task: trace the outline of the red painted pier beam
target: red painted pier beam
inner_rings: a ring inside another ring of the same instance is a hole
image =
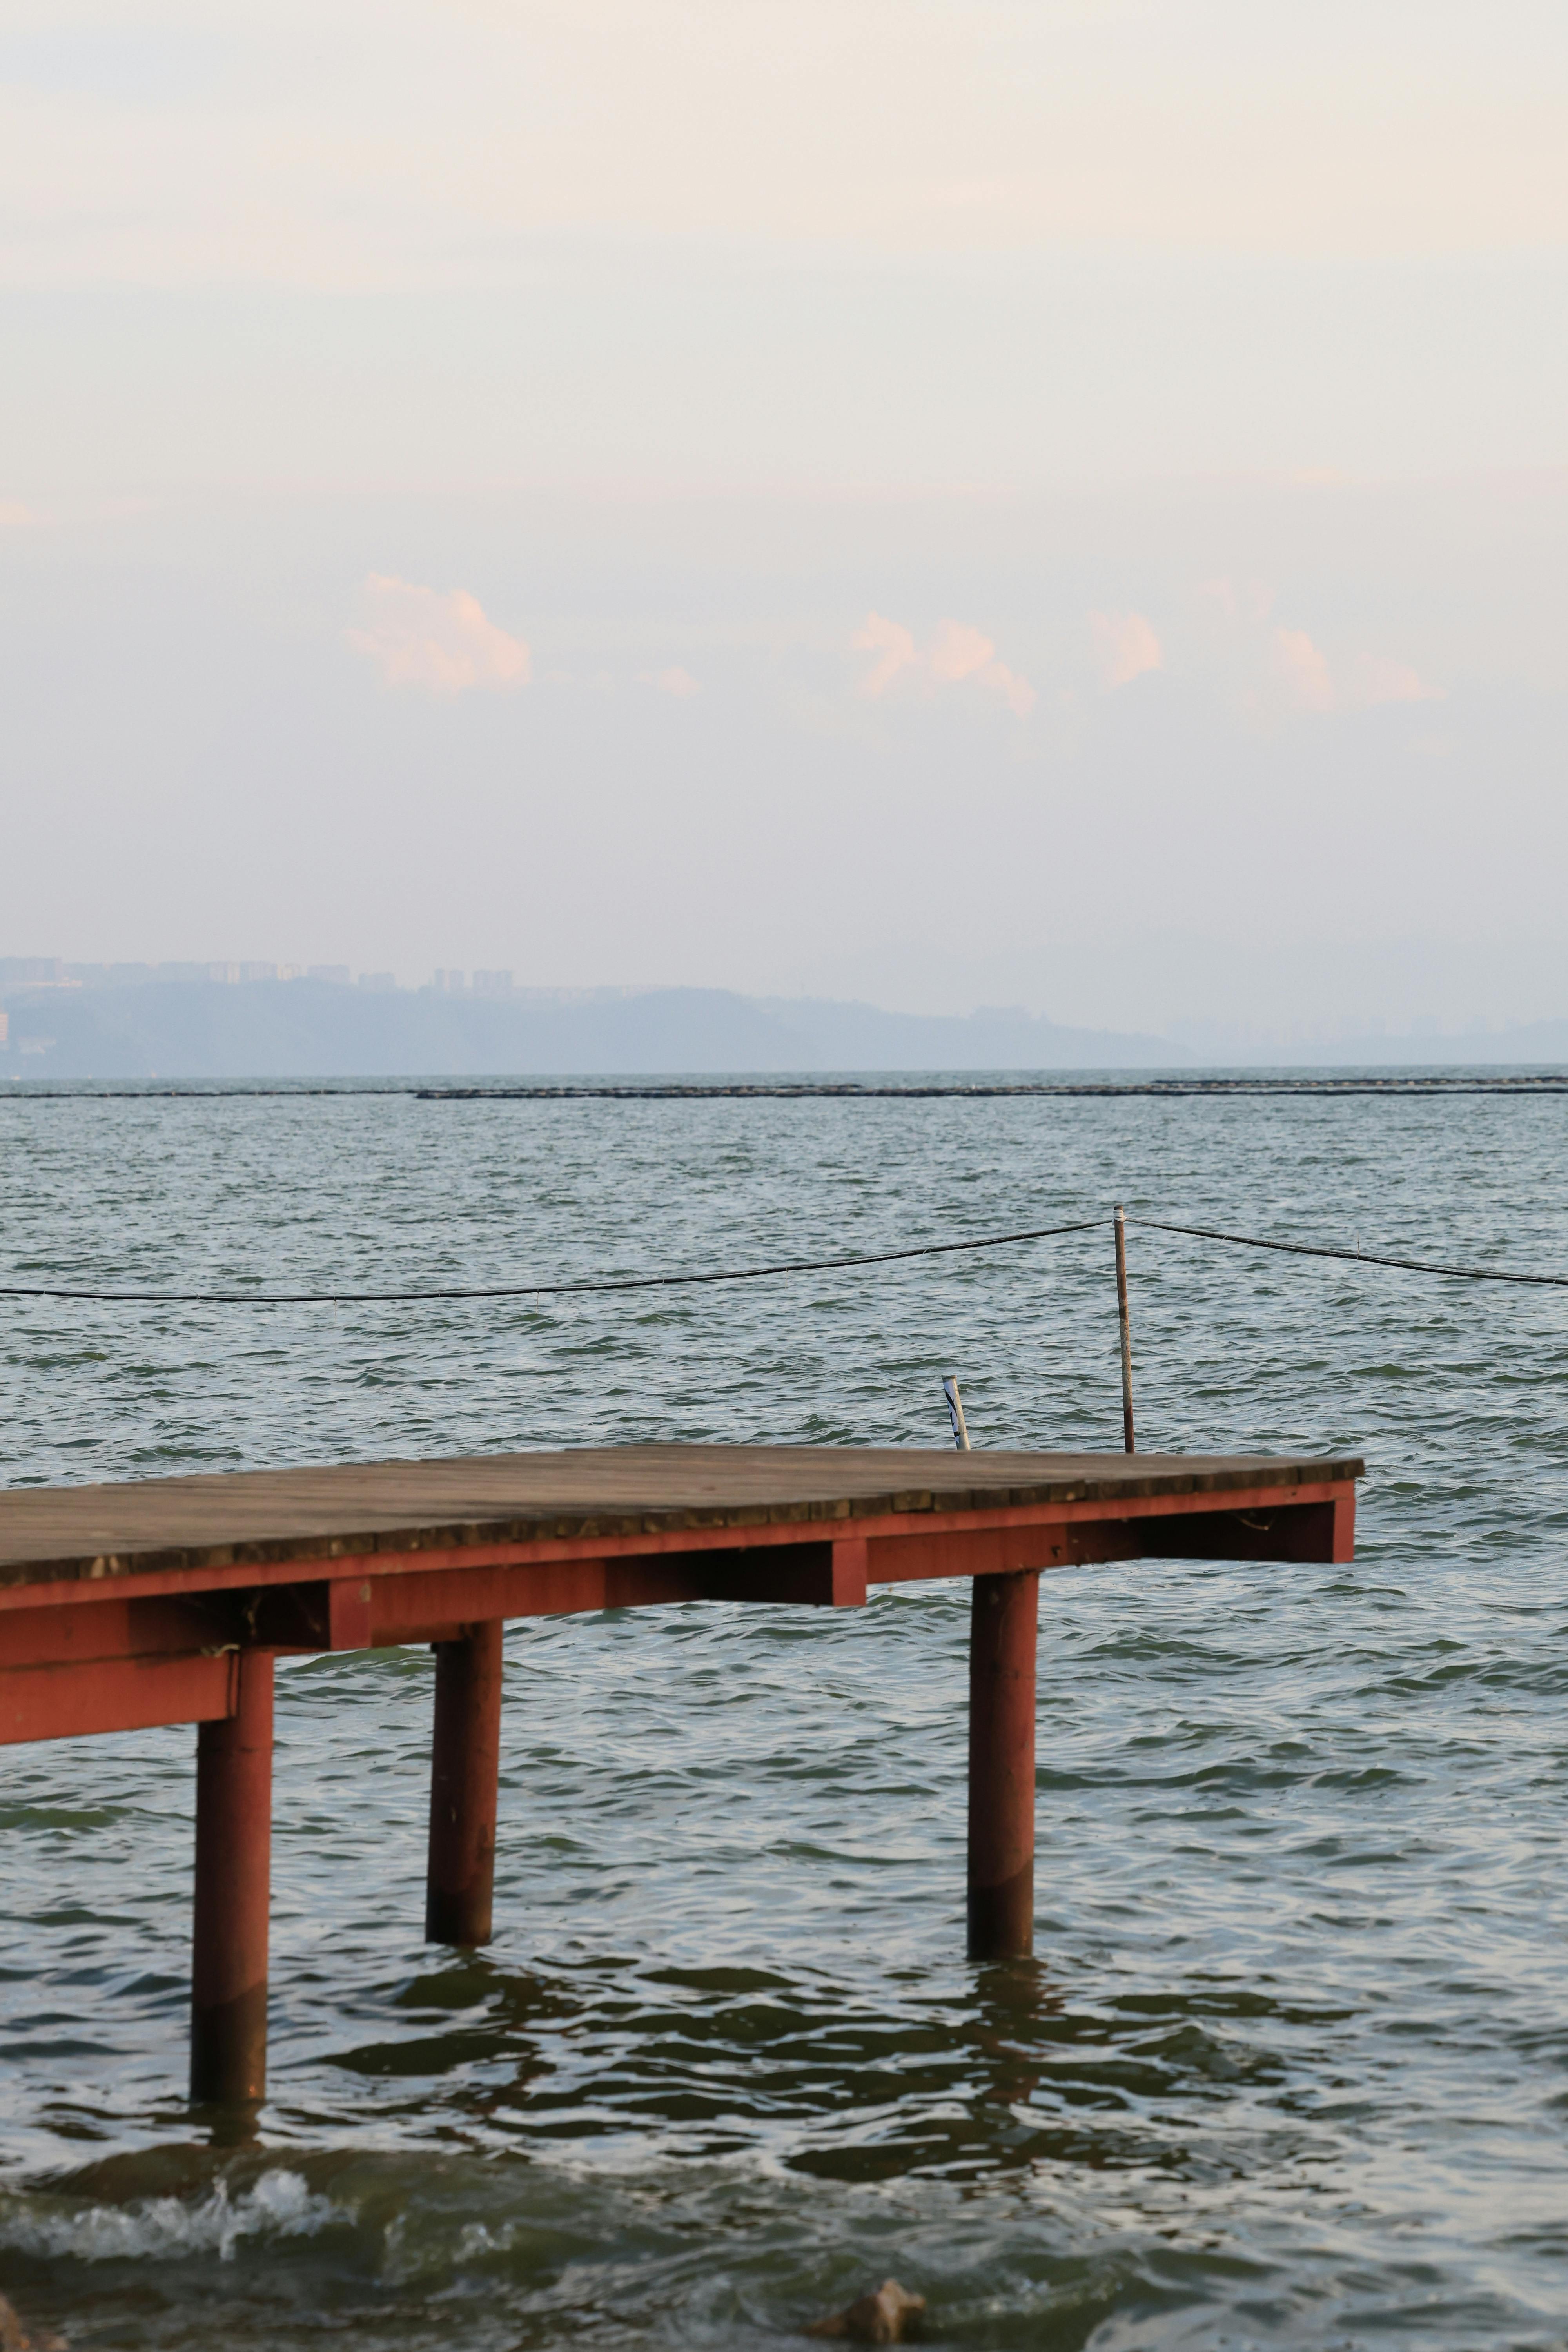
[[[437,1652],[426,1927],[431,1940],[476,1947],[491,1936],[501,1698],[503,1621],[699,1601],[861,1610],[876,1586],[952,1579],[971,1583],[968,1907],[970,1952],[982,1962],[1027,1953],[1033,1938],[1035,1657],[1046,1570],[1135,1559],[1350,1560],[1359,1460],[644,1444],[459,1460],[231,1474],[95,1487],[0,1491],[0,1744],[182,1723],[198,1726],[190,2087],[195,2100],[252,2105],[265,2095],[273,1658],[418,1644]]]

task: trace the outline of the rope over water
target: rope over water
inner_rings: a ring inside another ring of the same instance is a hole
[[[1509,1269],[1470,1267],[1331,1245],[1292,1242],[1234,1234],[1227,1231],[1130,1215],[1127,1222],[1157,1230],[1247,1248],[1327,1258],[1468,1280],[1501,1282],[1534,1286],[1568,1287],[1568,1276]]]
[[[401,1290],[196,1291],[44,1285],[0,1285],[0,1297],[147,1306],[170,1305],[257,1307],[303,1305],[401,1305],[559,1297],[584,1297],[833,1273],[940,1255],[974,1253],[1096,1231],[1111,1221],[1102,1215],[1062,1224],[816,1260],[784,1261],[748,1266],[503,1286],[432,1286]],[[1325,1244],[1291,1242],[1130,1213],[1127,1222],[1148,1229],[1243,1248],[1328,1259],[1466,1280],[1568,1288],[1568,1275],[1459,1265]]]

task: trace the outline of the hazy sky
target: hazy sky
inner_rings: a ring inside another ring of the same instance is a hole
[[[509,966],[527,983],[691,981],[949,1009],[1015,1000],[1074,1021],[1468,1019],[1567,1013],[1568,11],[1557,5],[1201,0],[715,0],[710,5],[0,5],[0,953],[346,961],[420,979],[434,966]]]

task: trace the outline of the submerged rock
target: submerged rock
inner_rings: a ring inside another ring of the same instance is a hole
[[[904,2290],[895,2280],[887,2279],[879,2289],[868,2292],[843,2310],[814,2322],[805,2332],[814,2337],[841,2337],[871,2344],[892,2344],[902,2340],[909,2326],[925,2312],[925,2297]]]
[[[0,2352],[68,2352],[64,2339],[47,2329],[30,2332],[13,2305],[0,2294]]]

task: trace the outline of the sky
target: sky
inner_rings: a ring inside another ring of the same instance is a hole
[[[474,5],[0,2],[0,954],[344,961],[419,982],[435,968],[510,968],[525,985],[704,984],[953,1012],[1004,1003],[1094,1025],[1308,1035],[1374,1025],[1460,1027],[1567,1014],[1568,14],[1558,5],[1239,0],[474,0]]]

